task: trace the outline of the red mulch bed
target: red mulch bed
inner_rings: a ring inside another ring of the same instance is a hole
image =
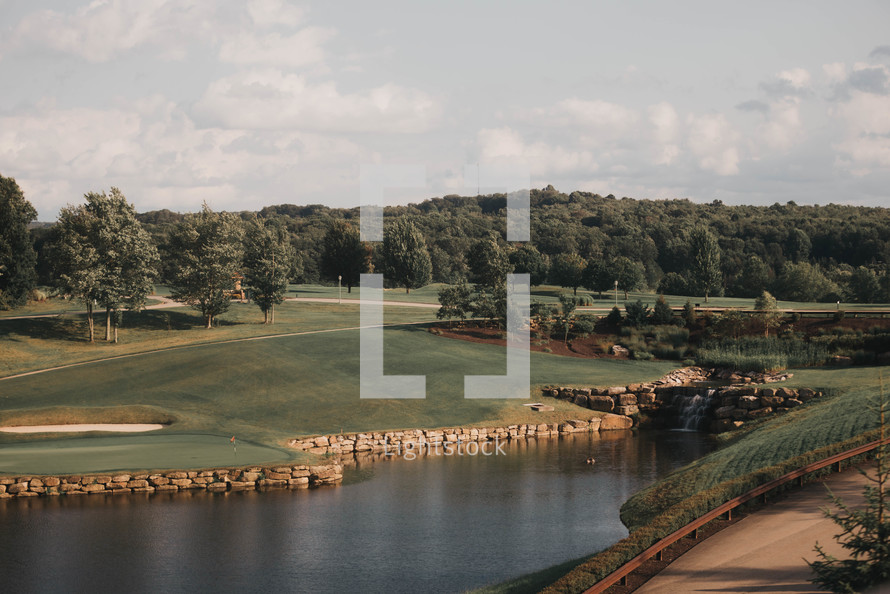
[[[545,344],[536,344],[542,340],[532,338],[530,347],[531,351],[548,352],[544,349],[550,349],[551,354],[583,358],[610,358],[614,359],[623,358],[610,354],[603,353],[598,344],[602,341],[614,341],[614,335],[604,334],[591,334],[586,337],[569,340],[567,346],[563,341],[558,339],[549,341]],[[458,326],[451,328],[446,324],[437,324],[441,336],[472,342],[505,346],[504,330],[490,327],[481,327],[469,324],[462,327]]]

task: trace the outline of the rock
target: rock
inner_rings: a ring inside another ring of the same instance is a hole
[[[802,388],[798,390],[798,394],[797,399],[803,402],[806,402],[815,397],[815,393],[813,390],[806,388]]]
[[[166,474],[166,477],[170,479],[183,479],[188,478],[187,472],[171,472]]]
[[[149,486],[148,480],[143,479],[135,479],[127,482],[127,488],[145,488]]]
[[[832,365],[837,366],[852,366],[852,359],[849,357],[836,355],[831,357],[830,361]]]
[[[793,389],[787,388],[777,388],[776,391],[776,395],[785,398],[794,398],[797,396],[797,392]]]
[[[621,406],[617,406],[614,411],[619,415],[629,416],[638,413],[639,409],[637,405],[625,405]]]
[[[742,409],[736,408],[732,413],[732,418],[735,420],[741,420],[747,418],[749,411],[746,409]]]
[[[732,419],[727,418],[723,418],[715,420],[711,424],[711,432],[715,433],[719,433],[727,431],[734,427]]]
[[[297,478],[292,478],[288,480],[288,485],[292,487],[308,487],[309,483],[309,477],[299,477]]]
[[[746,395],[739,397],[738,408],[742,409],[746,409],[750,410],[760,408],[760,399],[755,396]]]
[[[582,420],[577,420],[574,419],[566,421],[570,424],[576,429],[587,429],[590,424],[588,421]]]
[[[761,396],[761,402],[762,406],[767,407],[775,407],[783,405],[784,398],[780,396]]]
[[[590,396],[582,394],[576,394],[573,400],[574,404],[586,408],[588,407],[588,401]]]
[[[606,395],[612,396],[616,396],[621,394],[625,392],[625,391],[624,387],[617,386],[619,387],[610,387],[606,389]]]
[[[719,420],[726,419],[730,419],[736,409],[737,408],[731,405],[721,407],[715,410],[714,415]]]
[[[773,413],[773,408],[769,407],[764,407],[766,408],[761,408],[753,410],[748,411],[749,418],[757,418],[769,415]]]
[[[286,471],[284,472],[271,471],[266,474],[267,479],[272,480],[286,480],[292,477],[288,469],[283,469]]]
[[[588,427],[590,431],[599,431],[602,421],[602,417],[594,417],[589,420]]]
[[[122,474],[109,478],[109,480],[101,480],[98,476],[95,482],[106,483],[111,482],[126,483],[131,480],[131,475],[127,474]],[[103,478],[108,478],[106,477],[100,477]]]
[[[24,492],[28,490],[28,483],[21,482],[19,483],[15,483],[7,486],[6,492],[10,494],[18,494]]]
[[[621,406],[638,405],[637,397],[631,393],[625,393],[617,396],[616,399],[616,404]]]
[[[629,356],[629,350],[619,345],[613,345],[611,349],[612,354],[618,356]]]
[[[287,486],[287,480],[279,479],[263,479],[258,482],[260,487],[283,487]]]
[[[206,485],[206,490],[213,492],[217,492],[226,491],[228,487],[227,483],[223,482],[218,482],[214,483],[210,483]]]
[[[588,401],[588,408],[592,410],[606,412],[611,412],[614,407],[614,403],[613,399],[607,396],[591,396]]]
[[[250,471],[242,471],[241,475],[239,480],[243,482],[255,482],[260,479],[261,473],[257,471],[252,472]],[[174,484],[177,484],[174,480]]]
[[[799,406],[804,403],[801,400],[792,398],[787,398],[784,403],[786,407],[791,408]]]
[[[611,414],[607,414],[603,416],[599,429],[601,431],[628,429],[633,427],[633,420],[626,416]]]
[[[772,397],[776,396],[776,390],[772,388],[765,388],[761,390],[761,396],[764,397]]]
[[[643,405],[653,404],[655,401],[655,394],[651,392],[649,393],[638,393],[637,398],[638,404]]]

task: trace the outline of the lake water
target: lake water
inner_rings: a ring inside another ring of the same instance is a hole
[[[503,456],[428,456],[409,461],[395,458],[361,463],[347,472],[343,486],[299,491],[285,491],[64,497],[0,501],[0,581],[5,591],[176,590],[359,592],[457,592],[515,577],[603,549],[628,534],[618,518],[618,507],[635,492],[666,473],[707,453],[712,447],[704,434],[677,432],[612,432],[506,444]],[[585,463],[591,455],[597,463]]]

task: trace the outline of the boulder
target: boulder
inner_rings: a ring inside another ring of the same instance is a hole
[[[655,394],[651,392],[638,393],[637,398],[638,404],[643,405],[653,404],[655,401]]]
[[[748,418],[757,418],[769,415],[773,413],[773,408],[769,407],[764,407],[766,408],[761,408],[753,410],[748,411]]]
[[[798,390],[798,394],[797,399],[803,402],[807,402],[808,401],[815,397],[815,393],[813,390],[806,388],[802,388]]]
[[[602,419],[601,417],[594,417],[589,420],[589,431],[597,431],[601,428]]]
[[[588,408],[592,410],[607,412],[611,412],[614,407],[614,401],[609,396],[591,396],[588,401]]]
[[[761,399],[754,396],[747,395],[739,397],[738,408],[742,409],[746,409],[750,410],[760,408],[761,403]]]
[[[626,416],[611,414],[607,414],[603,416],[599,429],[601,431],[628,429],[633,427],[633,420]]]
[[[742,409],[736,408],[732,413],[732,417],[734,420],[738,420],[747,419],[749,411],[746,409]]]
[[[629,405],[617,406],[614,411],[619,415],[623,415],[628,416],[639,413],[638,405]]]
[[[804,403],[801,400],[793,398],[787,398],[784,403],[786,407],[791,408],[799,406]]]
[[[830,361],[832,365],[837,366],[852,366],[852,359],[849,357],[836,355],[831,357]]]
[[[584,394],[576,394],[573,400],[574,404],[586,408],[588,407],[589,396]]]
[[[775,407],[783,405],[784,398],[780,396],[761,396],[761,402],[762,406],[767,407]]]
[[[606,389],[606,394],[610,396],[616,396],[625,393],[625,388],[623,387],[617,386],[619,387],[610,387]]]
[[[637,398],[634,394],[630,393],[625,393],[617,396],[616,399],[616,404],[620,406],[637,405],[638,403]]]
[[[719,419],[713,421],[710,428],[712,433],[719,433],[727,431],[734,427],[732,419],[727,418]]]
[[[619,345],[613,345],[611,349],[612,354],[618,356],[629,356],[629,350]]]
[[[736,409],[736,407],[730,405],[721,407],[715,410],[714,414],[717,419],[728,419],[732,417],[733,413]]]

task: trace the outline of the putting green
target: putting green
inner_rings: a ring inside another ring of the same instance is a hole
[[[244,465],[266,462],[281,462],[293,459],[294,454],[278,449],[247,442],[236,442],[237,453],[233,451],[230,437],[204,434],[174,434],[170,435],[135,436],[83,437],[4,445],[0,450],[0,474],[72,474],[141,469],[178,469]]]

